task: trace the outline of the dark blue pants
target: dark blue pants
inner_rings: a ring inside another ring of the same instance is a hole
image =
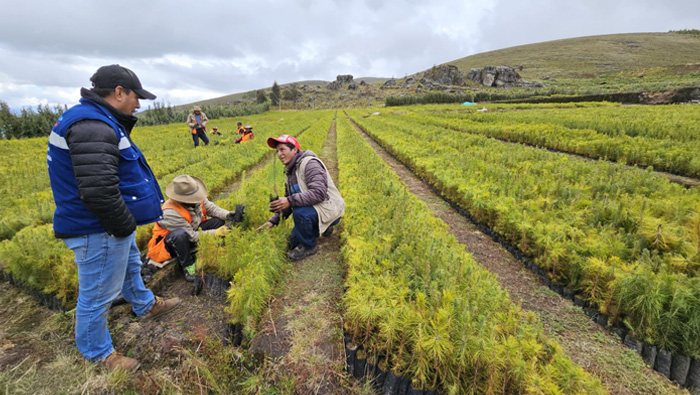
[[[195,263],[196,257],[193,253],[196,247],[196,243],[190,242],[188,233],[183,229],[176,229],[176,230],[169,232],[164,239],[165,247],[168,252],[173,258],[177,257],[180,263],[183,268],[191,265]],[[205,230],[216,229],[224,225],[224,221],[218,218],[210,218],[200,224],[199,229]]]
[[[307,249],[313,249],[316,245],[316,238],[320,236],[318,224],[318,215],[315,209],[311,206],[306,206],[304,207],[294,207],[293,210],[292,215],[295,225],[291,232],[289,239],[289,248],[290,250],[301,244]],[[340,218],[332,222],[332,227],[340,222]]]
[[[194,147],[198,147],[199,145],[199,139],[201,138],[204,143],[205,146],[209,144],[209,140],[203,128],[199,128],[201,129],[196,129],[196,133],[192,135],[194,143]]]

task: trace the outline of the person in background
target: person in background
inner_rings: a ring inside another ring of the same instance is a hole
[[[195,263],[196,257],[193,253],[198,242],[200,234],[198,230],[219,236],[224,237],[231,231],[225,224],[226,220],[237,222],[242,221],[243,206],[237,206],[237,212],[231,212],[218,206],[207,199],[207,189],[201,179],[187,175],[181,175],[174,178],[172,182],[166,187],[166,194],[169,198],[163,206],[163,218],[154,225],[151,239],[149,243],[147,257],[160,264],[174,257],[178,258],[185,274],[186,280],[190,282],[195,281]]]
[[[237,122],[237,133],[242,136],[244,129],[242,122],[238,121],[240,122]]]
[[[271,218],[257,229],[259,231],[271,228],[279,223],[281,215],[285,217],[293,216],[294,226],[289,238],[289,250],[286,257],[294,261],[302,259],[317,252],[317,244],[316,240],[321,234],[326,237],[332,234],[334,226],[338,224],[345,211],[345,203],[334,183],[324,163],[311,151],[302,151],[298,142],[293,136],[283,135],[277,138],[269,138],[266,143],[272,148],[276,149],[278,158],[285,166],[286,179],[285,186],[285,196],[270,202],[270,210],[275,213]]]
[[[254,137],[252,130],[252,126],[250,124],[246,124],[243,130],[241,137],[235,140],[236,145],[237,144],[248,141]]]
[[[136,226],[154,222],[162,218],[161,204],[163,200],[159,185],[143,154],[131,139],[130,134],[138,119],[134,115],[141,99],[153,100],[157,97],[144,89],[136,75],[127,68],[115,64],[100,67],[90,79],[93,87],[89,89],[82,88],[80,103],[63,113],[53,127],[48,140],[48,173],[56,207],[53,223],[54,232],[74,253],[78,271],[79,291],[75,315],[75,336],[77,348],[87,360],[99,363],[109,369],[138,370],[140,363],[115,351],[107,324],[108,311],[113,301],[121,293],[141,321],[151,320],[171,311],[181,303],[179,298],[164,300],[156,296],[144,286],[140,272],[142,263],[135,239]]]
[[[208,123],[208,119],[205,113],[202,112],[199,106],[195,105],[193,108],[193,112],[189,114],[187,120],[187,124],[191,130],[192,136],[194,143],[195,148],[199,146],[199,139],[201,138],[205,146],[209,144],[209,140],[206,134],[206,124]]]
[[[216,126],[214,126],[211,133],[217,135],[223,135],[218,131],[218,127]]]

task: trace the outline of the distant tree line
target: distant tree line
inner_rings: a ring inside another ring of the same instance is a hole
[[[33,108],[23,108],[19,114],[14,114],[7,103],[0,101],[0,137],[5,138],[23,138],[45,136],[49,135],[51,128],[59,117],[68,107],[60,106],[39,105],[35,111]]]
[[[0,101],[0,138],[24,138],[48,136],[52,127],[68,106],[59,106],[40,105],[35,109],[31,108],[23,108],[19,114],[13,113],[7,103]],[[191,109],[183,109],[177,110],[172,106],[161,103],[155,102],[153,107],[137,115],[139,119],[138,125],[143,126],[185,122]],[[227,117],[238,117],[266,112],[270,107],[269,101],[260,103],[242,103],[231,106],[202,106],[202,110],[211,119]]]

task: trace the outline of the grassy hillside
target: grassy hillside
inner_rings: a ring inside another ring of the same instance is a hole
[[[568,86],[577,88],[610,85],[604,90],[658,89],[700,85],[700,35],[671,33],[639,33],[592,36],[559,40],[519,46],[472,55],[447,63],[453,65],[466,72],[473,68],[481,68],[488,65],[509,65],[515,67],[524,79],[544,81],[546,85],[560,87]]]

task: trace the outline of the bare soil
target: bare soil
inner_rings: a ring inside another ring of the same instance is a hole
[[[249,352],[265,362],[263,368],[267,373],[267,380],[284,393],[290,391],[300,394],[346,394],[361,391],[360,385],[353,382],[345,372],[345,353],[343,342],[341,301],[343,288],[344,269],[339,254],[340,247],[339,230],[337,226],[332,236],[318,238],[318,253],[295,263],[279,286],[279,292],[263,315],[265,319],[256,337],[252,339]],[[333,124],[320,156],[331,173],[334,180],[338,179],[335,124]]]
[[[536,276],[502,246],[483,233],[471,222],[455,210],[409,169],[390,155],[369,136],[356,126],[357,131],[398,175],[410,191],[426,203],[437,218],[443,219],[456,238],[473,256],[476,261],[491,272],[495,273],[501,286],[506,289],[514,302],[520,304],[523,309],[533,311],[538,315],[546,334],[559,342],[572,360],[593,376],[598,377],[611,394],[683,394],[688,392],[679,389],[665,378],[646,366],[639,355],[625,347],[615,335],[603,329],[588,318],[583,311],[542,284]]]

